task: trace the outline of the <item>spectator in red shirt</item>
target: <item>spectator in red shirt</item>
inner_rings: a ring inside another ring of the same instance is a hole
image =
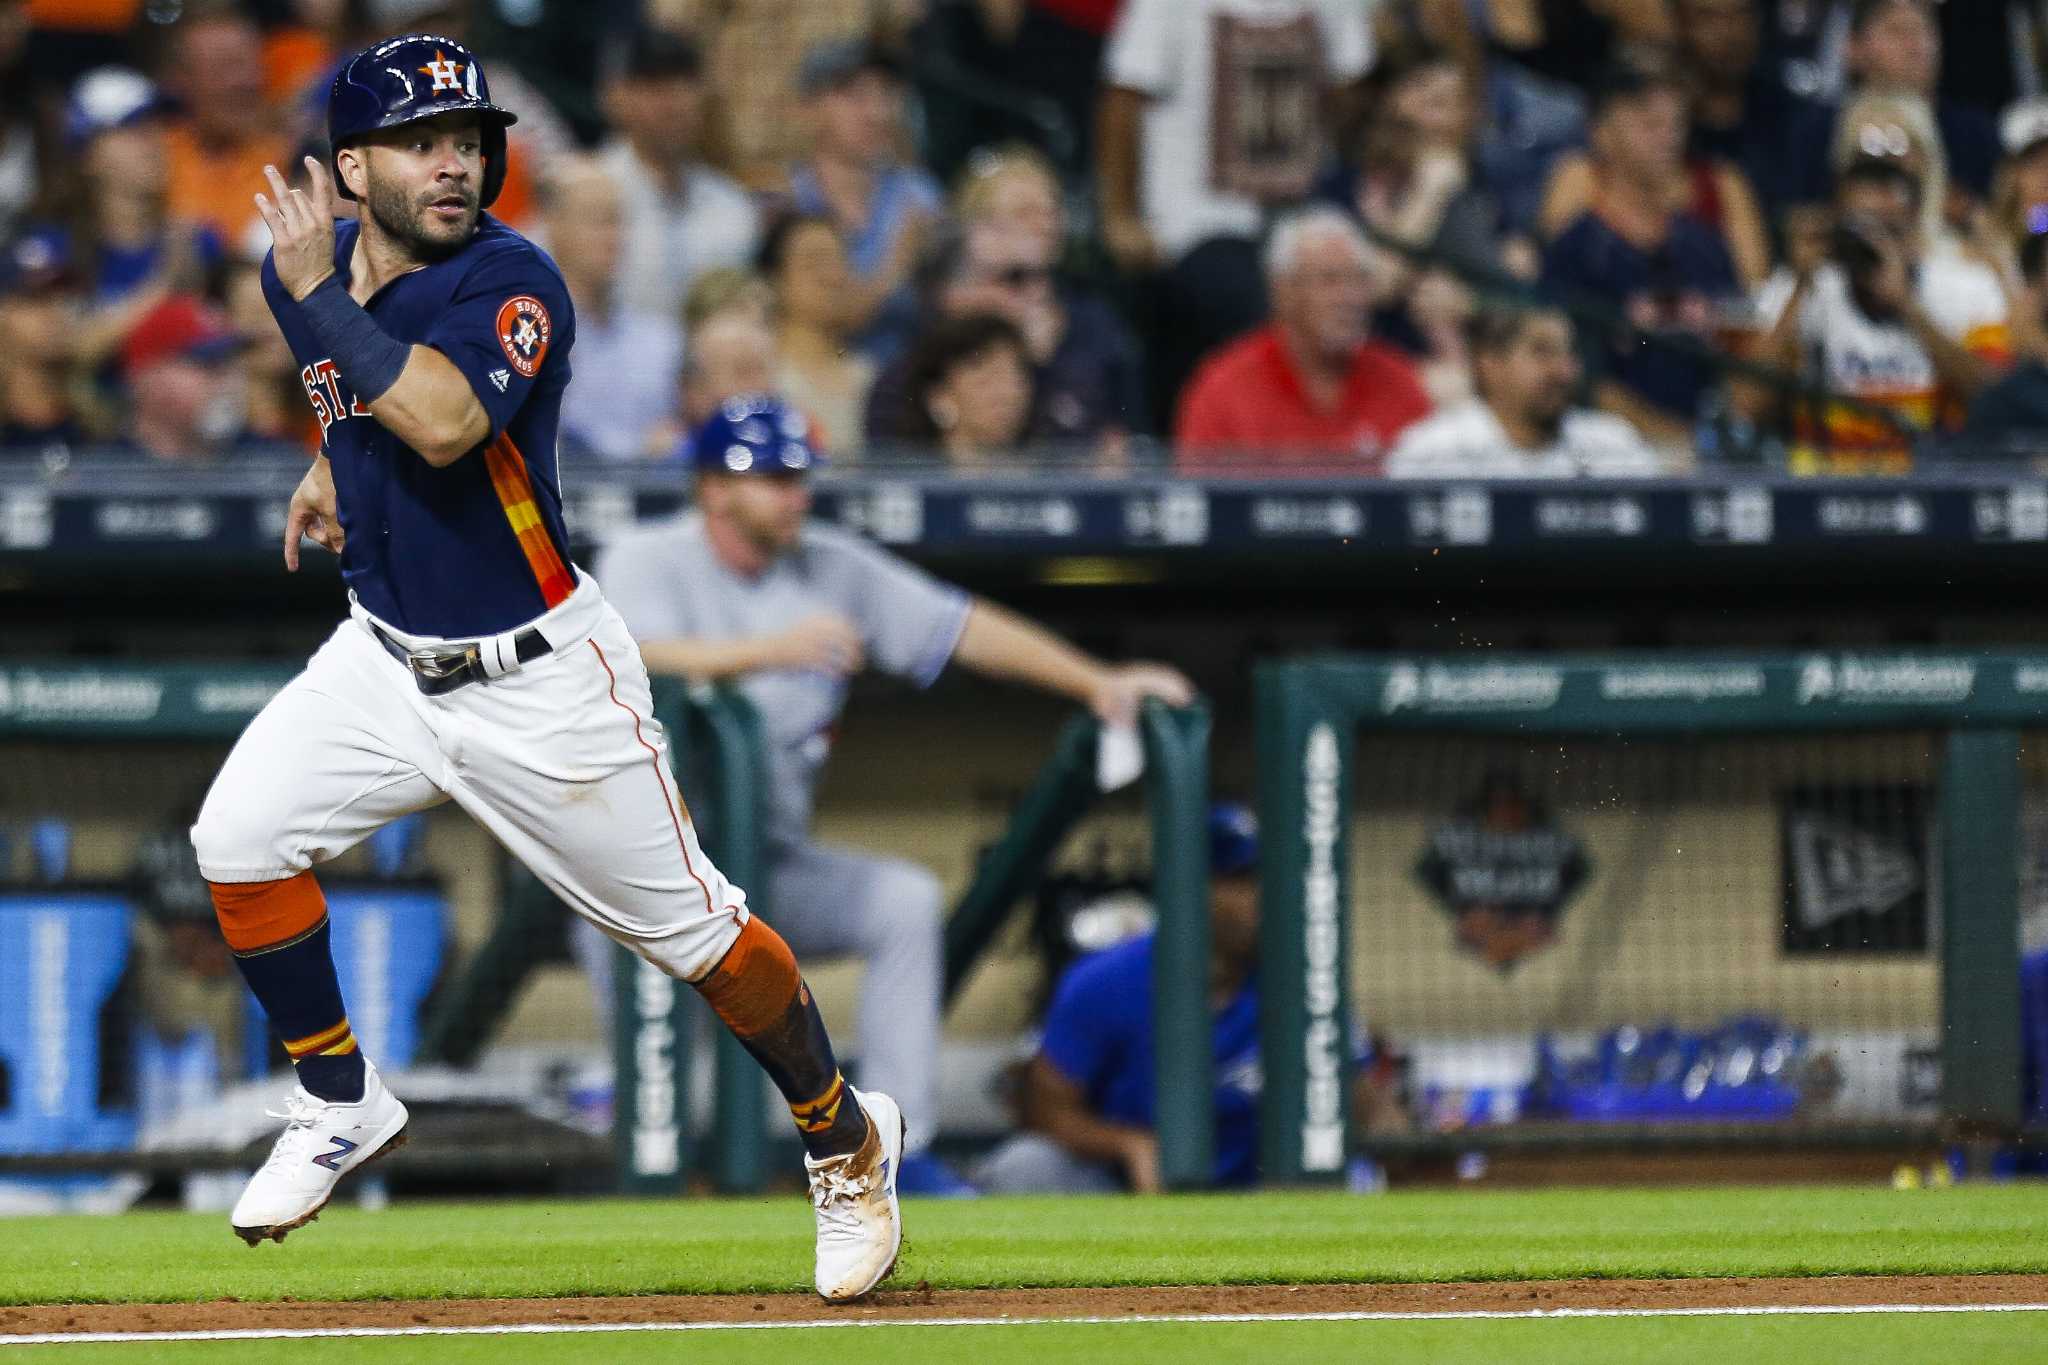
[[[1401,432],[1432,409],[1416,367],[1402,353],[1369,337],[1368,318],[1375,296],[1374,254],[1358,226],[1334,208],[1314,208],[1284,218],[1273,231],[1265,253],[1273,321],[1214,352],[1200,364],[1181,399],[1176,430],[1177,461],[1182,469],[1310,472],[1336,470],[1374,476],[1381,474],[1385,455]]]

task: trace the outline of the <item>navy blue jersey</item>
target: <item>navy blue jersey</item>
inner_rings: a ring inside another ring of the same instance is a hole
[[[554,262],[525,238],[485,213],[471,242],[454,255],[394,279],[366,303],[367,312],[400,342],[428,345],[459,368],[490,419],[490,434],[479,448],[438,469],[375,420],[323,349],[276,276],[273,257],[266,256],[261,276],[267,298],[296,359],[332,465],[344,542],[342,576],[365,610],[396,628],[414,634],[466,639],[499,633],[540,615],[573,592],[555,445],[575,320],[565,284]],[[336,224],[336,268],[346,286],[359,225]]]

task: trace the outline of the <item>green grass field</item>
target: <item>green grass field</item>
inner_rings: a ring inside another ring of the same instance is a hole
[[[1300,1361],[1428,1362],[1432,1365],[1577,1365],[1607,1361],[1644,1365],[1691,1365],[1742,1360],[1761,1365],[1856,1365],[1975,1361],[2029,1365],[2048,1359],[2048,1314],[2005,1314],[1963,1318],[1876,1317],[1455,1322],[1125,1324],[861,1329],[852,1341],[841,1331],[714,1331],[565,1338],[475,1337],[386,1341],[333,1340],[281,1343],[275,1341],[0,1348],[0,1360],[60,1364],[254,1365],[288,1358],[295,1365],[430,1361],[437,1365],[504,1365],[508,1360],[616,1364],[684,1360],[769,1365],[816,1359],[879,1359],[898,1365],[924,1361],[1006,1365],[1095,1360],[1142,1365],[1222,1365]]]
[[[2048,1273],[2048,1184],[1903,1191],[1831,1188],[1403,1192],[1380,1197],[1286,1194],[1181,1198],[912,1203],[898,1283],[950,1288],[1106,1285],[1879,1274]],[[809,1214],[800,1198],[736,1201],[405,1204],[374,1214],[339,1206],[280,1246],[242,1247],[218,1215],[144,1213],[115,1218],[15,1219],[0,1224],[0,1303],[487,1297],[785,1291],[808,1285]],[[1083,1358],[1130,1360],[1349,1358],[1468,1360],[1731,1359],[1881,1362],[1964,1358],[2048,1361],[2048,1313],[1970,1315],[1086,1325],[859,1328],[858,1345],[903,1361],[972,1357],[981,1362]],[[834,1334],[781,1330],[522,1338],[470,1337],[308,1341],[291,1346],[294,1361],[480,1360],[515,1346],[518,1360],[786,1359]],[[17,1359],[235,1361],[276,1358],[279,1342],[0,1348],[0,1364]]]

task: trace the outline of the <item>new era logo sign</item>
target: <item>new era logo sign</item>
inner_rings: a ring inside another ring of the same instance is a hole
[[[359,1144],[335,1135],[329,1139],[334,1145],[334,1150],[322,1153],[312,1158],[313,1162],[334,1171],[340,1172],[339,1162],[357,1148]]]
[[[489,377],[499,392],[506,392],[509,383],[510,375],[508,370],[501,368],[492,372]]]

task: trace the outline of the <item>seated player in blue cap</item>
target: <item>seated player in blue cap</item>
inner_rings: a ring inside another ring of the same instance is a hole
[[[974,1178],[989,1193],[1157,1192],[1161,1187],[1155,1118],[1156,1068],[1153,1026],[1153,932],[1147,932],[1076,962],[1060,980],[1046,1017],[1040,1049],[1027,1068],[1024,1095],[1026,1131],[1008,1140],[984,1161]],[[1215,1184],[1244,1185],[1255,1180],[1261,1071],[1257,980],[1259,847],[1256,817],[1241,803],[1217,802],[1209,813],[1211,948],[1209,981],[1215,1066]]]
[[[615,538],[598,560],[596,576],[637,639],[651,673],[736,682],[761,714],[768,753],[764,915],[800,953],[862,957],[865,970],[859,1013],[859,1071],[863,1084],[899,1098],[909,1128],[898,1188],[905,1194],[968,1193],[972,1191],[927,1152],[937,1123],[937,1064],[943,991],[943,893],[935,876],[918,864],[815,843],[810,832],[815,793],[852,676],[870,667],[926,687],[951,663],[1073,699],[1112,724],[1129,724],[1147,696],[1185,705],[1193,689],[1177,671],[1157,665],[1104,663],[1015,613],[934,578],[849,530],[811,520],[809,475],[819,462],[802,415],[776,397],[728,399],[691,442],[696,506],[684,515]]]

